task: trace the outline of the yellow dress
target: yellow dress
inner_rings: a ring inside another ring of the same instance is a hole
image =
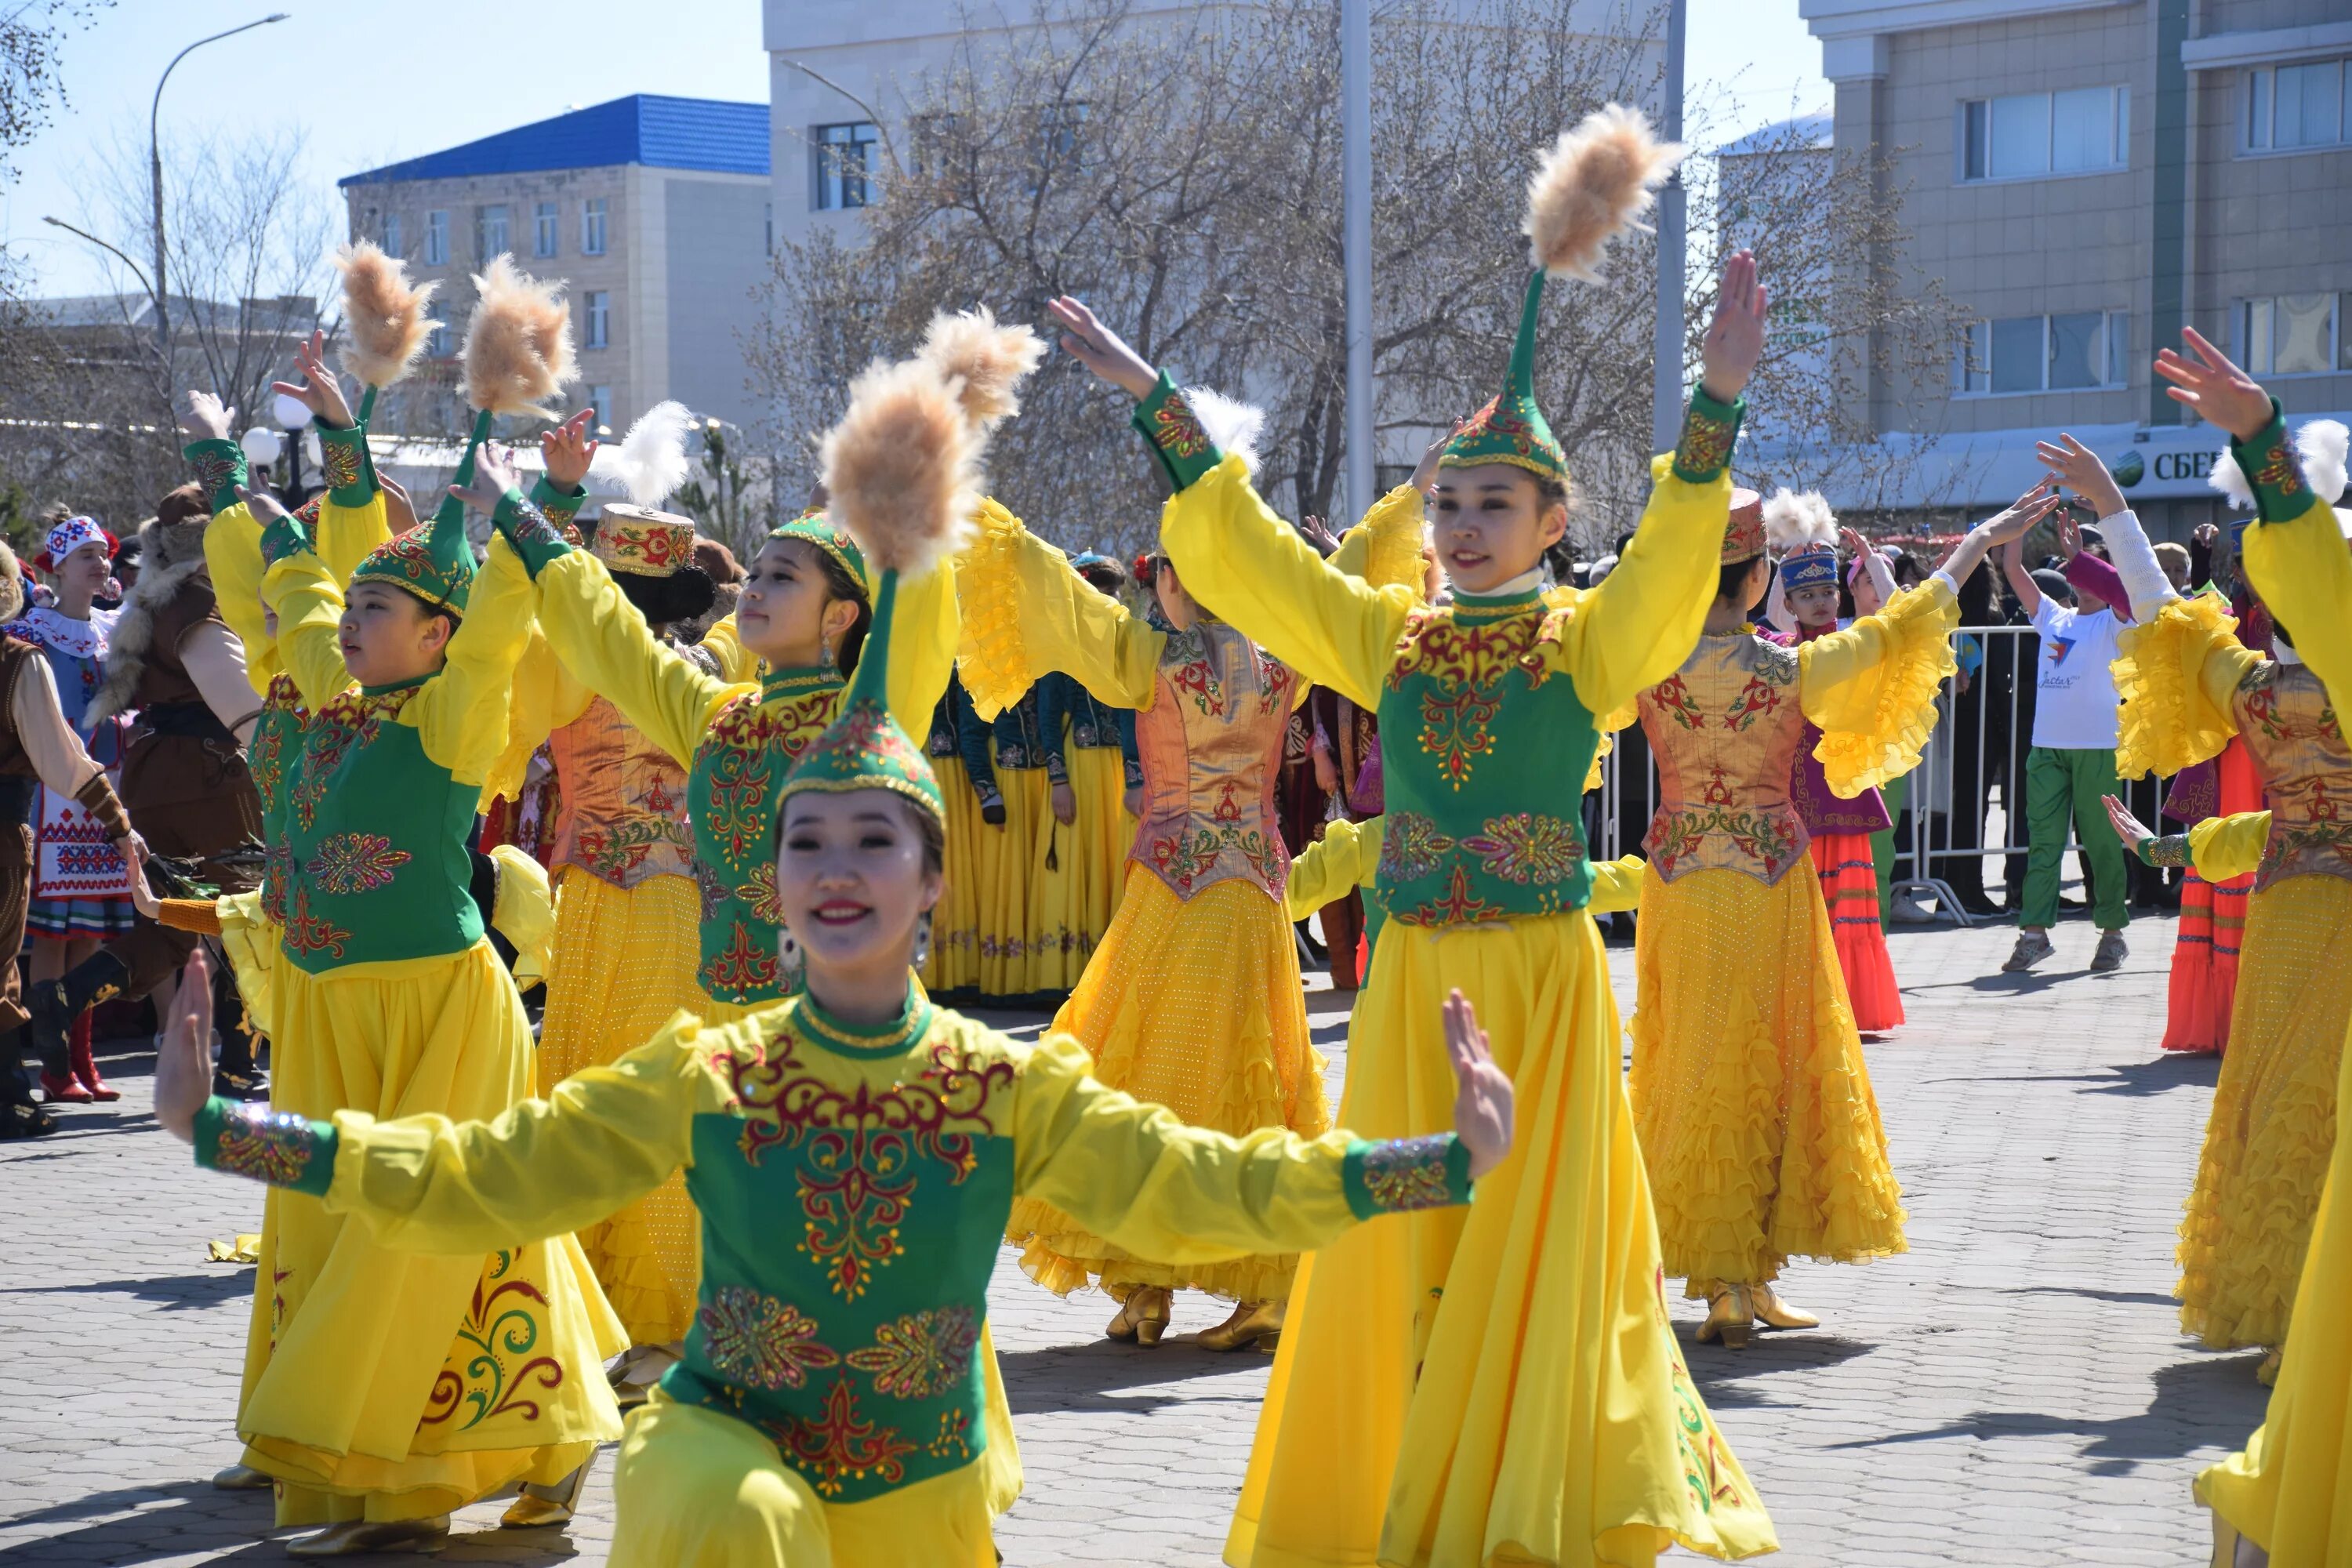
[[[2242,740],[2273,810],[2258,815],[2268,824],[2269,840],[2231,874],[2252,872],[2229,1034],[2198,1169],[2179,1232],[2181,1326],[2213,1349],[2283,1343],[2336,1133],[2337,1071],[2352,1009],[2352,840],[2336,818],[2352,785],[2352,759],[2320,679],[2300,662],[2270,659],[2241,645],[2218,597],[2173,598],[2122,636],[2114,667],[2121,706],[2118,776],[2174,773],[2219,754],[2233,735]]]
[[[573,1239],[492,1240],[465,1255],[423,1259],[394,1252],[310,1196],[277,1191],[268,1207],[257,1295],[240,1421],[247,1464],[276,1477],[278,1525],[426,1517],[464,1506],[513,1481],[559,1479],[620,1429],[600,1363],[626,1342]],[[492,1118],[530,1094],[533,1042],[513,983],[486,940],[456,952],[309,967],[295,959],[298,937],[312,960],[344,932],[321,932],[297,896],[273,980],[272,1021],[279,1033],[272,1103],[311,1119],[358,1110],[386,1116],[422,1111]],[[362,694],[343,676],[301,692],[311,717],[291,799],[304,810],[305,786],[341,756],[363,756],[380,725],[413,728],[425,760],[457,787],[478,786],[504,742],[508,679],[529,627],[530,585],[520,563],[502,542],[492,547],[441,674],[389,700]],[[303,552],[277,563],[267,579],[289,668],[299,680],[325,679],[342,601],[316,557]]]
[[[361,1219],[383,1246],[416,1258],[558,1232],[630,1202],[682,1167],[704,1215],[710,1269],[685,1358],[628,1427],[616,1468],[615,1562],[676,1568],[993,1568],[986,1452],[974,1456],[972,1415],[987,1396],[986,1287],[1007,1206],[1017,1197],[1063,1206],[1150,1256],[1208,1261],[1237,1253],[1304,1250],[1382,1212],[1464,1201],[1468,1154],[1450,1134],[1401,1146],[1264,1130],[1237,1142],[1200,1131],[1092,1079],[1085,1050],[1063,1036],[1030,1047],[929,1005],[917,990],[900,1020],[863,1029],[831,1019],[805,997],[767,1006],[733,1026],[712,1027],[683,1014],[636,1052],[582,1073],[491,1124],[340,1112],[330,1125],[267,1125],[215,1100],[197,1126],[201,1163],[322,1193],[327,1211]]]
[[[1636,958],[1640,995],[1632,1025],[1631,1098],[1654,1195],[1665,1269],[1701,1299],[1715,1286],[1769,1282],[1790,1256],[1853,1263],[1906,1250],[1903,1210],[1828,914],[1789,784],[1808,720],[1824,731],[1816,750],[1832,791],[1847,795],[1909,772],[1933,726],[1937,684],[1954,668],[1948,637],[1958,616],[1951,590],[1939,579],[1894,599],[1883,614],[1790,649],[1743,630],[1705,637],[1679,671],[1639,697],[1639,716],[1660,771],[1660,805],[1649,835]]]
[[[2276,1568],[2337,1568],[2352,1560],[2352,1339],[2342,1331],[2343,1303],[2352,1300],[2352,1138],[2336,1141],[2297,1289],[2294,1323],[2265,1420],[2242,1452],[2201,1473],[2196,1494],[2235,1529],[2268,1551]],[[2352,706],[2352,564],[2330,507],[2305,486],[2280,420],[2260,437],[2235,448],[2242,470],[2254,477],[2263,521],[2245,534],[2245,565],[2249,580],[2278,619],[2293,630],[2298,653],[2323,681],[2339,712]],[[2352,1103],[2352,1050],[2346,1050],[2338,1068],[2337,1103]]]
[[[919,973],[925,989],[934,996],[976,992],[979,983],[979,875],[976,856],[983,824],[959,748],[953,710],[960,695],[952,689],[936,708],[925,748],[948,811],[941,897],[934,909],[929,956]]]
[[[1453,1095],[1440,1009],[1452,988],[1468,996],[1517,1089],[1517,1142],[1469,1207],[1343,1237],[1301,1268],[1225,1555],[1238,1568],[1517,1562],[1645,1566],[1674,1542],[1721,1558],[1772,1550],[1771,1523],[1683,1365],[1662,1292],[1655,1222],[1619,1066],[1619,1026],[1599,933],[1583,908],[1487,920],[1476,907],[1517,886],[1515,871],[1580,865],[1559,852],[1559,819],[1403,820],[1408,769],[1417,790],[1526,787],[1570,755],[1580,776],[1589,765],[1592,725],[1555,736],[1488,726],[1506,702],[1561,702],[1570,682],[1576,713],[1608,713],[1675,668],[1695,641],[1714,588],[1728,507],[1729,479],[1685,480],[1661,458],[1649,506],[1622,563],[1601,586],[1422,610],[1402,574],[1375,590],[1328,567],[1256,498],[1239,458],[1229,457],[1168,502],[1161,534],[1190,592],[1301,674],[1380,712],[1388,792],[1381,881],[1452,864],[1452,891],[1427,908],[1394,896],[1373,956],[1366,1002],[1352,1015],[1343,1123],[1407,1136],[1442,1125]],[[1418,496],[1391,518],[1397,555],[1417,560],[1422,538]],[[1477,883],[1457,858],[1466,830],[1492,871]]]
[[[1055,671],[1076,679],[1101,702],[1136,710],[1146,801],[1118,910],[1054,1026],[1086,1047],[1102,1083],[1172,1110],[1186,1123],[1238,1137],[1269,1126],[1318,1137],[1330,1127],[1322,1058],[1311,1045],[1293,940],[1281,900],[1286,861],[1273,816],[1272,792],[1283,727],[1303,692],[1291,671],[1265,657],[1231,627],[1207,623],[1173,636],[1148,625],[1072,573],[1062,555],[994,505],[983,509],[981,536],[958,572],[968,631],[959,668],[979,712],[991,712]],[[1122,1301],[1138,1287],[1195,1289],[1241,1302],[1286,1300],[1297,1261],[1291,1254],[1201,1262],[1140,1256],[1046,1201],[1016,1203],[1007,1233],[1033,1279],[1061,1295],[1095,1282]]]

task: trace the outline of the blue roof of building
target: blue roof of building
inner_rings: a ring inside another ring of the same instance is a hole
[[[767,104],[636,94],[572,111],[454,147],[341,178],[338,185],[460,177],[629,164],[764,175],[770,172],[770,111]]]
[[[1833,143],[1833,116],[1826,110],[1789,118],[1761,128],[1718,149],[1718,156],[1738,156],[1769,152],[1831,149]]]

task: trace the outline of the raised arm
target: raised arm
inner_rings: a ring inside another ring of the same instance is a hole
[[[2268,810],[2206,818],[2181,834],[2158,836],[2137,818],[2120,798],[2112,795],[2102,797],[2111,826],[2126,847],[2146,864],[2159,867],[2191,867],[2207,881],[2219,882],[2257,871],[2267,849],[2273,816]]]
[[[2039,615],[2043,598],[2038,584],[2024,564],[2022,544],[2021,540],[2003,547],[1999,554],[2004,577],[2027,616],[2032,617]]]
[[[957,670],[978,714],[991,720],[1051,671],[1072,676],[1102,701],[1131,708],[1148,707],[1156,689],[1156,670],[1166,636],[1130,614],[1118,600],[1096,589],[1071,568],[1063,552],[1031,534],[1015,516],[992,500],[983,501],[976,519],[978,533],[955,567],[962,634]]]
[[[137,837],[102,765],[90,757],[81,740],[64,717],[50,666],[44,657],[23,658],[9,697],[9,715],[19,743],[39,781],[58,795],[77,800],[99,824],[130,865],[136,868],[143,858],[134,850]]]

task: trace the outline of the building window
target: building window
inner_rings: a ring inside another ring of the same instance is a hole
[[[477,215],[477,258],[484,261],[510,250],[509,208],[503,203],[478,207]]]
[[[1051,105],[1041,110],[1038,119],[1036,161],[1042,181],[1058,173],[1080,173],[1085,165],[1085,135],[1089,106],[1082,101]]]
[[[534,256],[540,258],[554,258],[558,249],[558,205],[550,200],[536,203],[534,213]]]
[[[594,349],[609,348],[610,310],[609,292],[596,289],[585,294],[585,347]]]
[[[435,358],[447,358],[453,352],[453,336],[450,327],[445,323],[435,325],[427,335],[426,352],[429,356]]]
[[[390,257],[400,258],[404,253],[402,219],[397,213],[385,214],[382,221],[380,247]]]
[[[2128,163],[2128,89],[2117,86],[1966,100],[1960,105],[1959,177],[1964,182],[2022,179],[2121,169]]]
[[[774,216],[773,202],[765,205],[765,253],[772,257],[775,247]]]
[[[2234,316],[2235,356],[2251,375],[2262,376],[2327,374],[2338,370],[2352,370],[2352,336],[2342,330],[2352,295],[2309,293],[2240,300]]]
[[[608,384],[592,384],[588,389],[588,400],[593,410],[598,436],[609,435],[613,410],[612,387]]]
[[[2245,117],[2241,128],[2246,151],[2279,151],[2339,145],[2352,140],[2352,115],[2347,115],[2352,60],[2338,59],[2252,68],[2246,74]]]
[[[605,198],[588,198],[583,203],[581,252],[587,256],[600,256],[606,253],[607,226],[606,223],[607,203]]]
[[[2004,395],[2116,388],[2128,384],[2128,319],[2125,311],[2063,313],[1974,322],[1969,329],[1955,363],[1954,390],[1960,395]]]
[[[843,210],[867,205],[870,157],[877,137],[873,122],[859,121],[814,127],[813,140],[813,205],[815,210]]]
[[[424,260],[426,265],[446,265],[448,261],[448,213],[443,209],[427,212]]]

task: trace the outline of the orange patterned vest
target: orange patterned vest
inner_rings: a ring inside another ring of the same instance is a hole
[[[553,731],[549,745],[560,782],[560,809],[550,856],[551,864],[573,866],[625,890],[655,876],[693,876],[693,845],[686,816],[687,771],[624,718],[611,702],[599,695],[578,720]]]
[[[1284,736],[1297,689],[1297,676],[1229,626],[1205,621],[1169,637],[1159,663],[1155,700],[1137,718],[1137,742],[1145,782],[1140,826],[1129,857],[1159,876],[1181,900],[1229,878],[1249,879],[1282,903],[1289,858],[1277,828],[1274,795]]]
[[[1743,631],[1704,637],[1678,673],[1640,695],[1637,709],[1659,770],[1661,800],[1643,847],[1662,879],[1670,881],[1696,868],[1730,868],[1772,885],[1807,853],[1810,837],[1790,799],[1791,767],[1806,725],[1798,700],[1798,653]]]
[[[2242,679],[2231,702],[2239,731],[2263,784],[2273,820],[2254,885],[2257,891],[2290,877],[2316,874],[2352,879],[2352,755],[2320,679],[2305,667],[2266,659]]]

